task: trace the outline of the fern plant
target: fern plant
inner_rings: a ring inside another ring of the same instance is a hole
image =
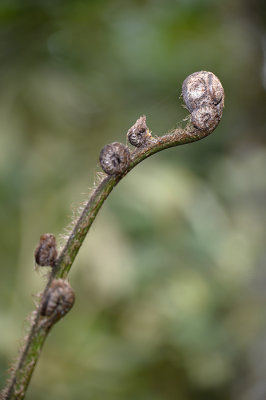
[[[45,234],[41,236],[40,241],[35,251],[35,262],[40,266],[50,266],[50,271],[46,287],[41,295],[34,311],[30,329],[19,355],[17,365],[13,368],[9,379],[1,394],[2,400],[23,399],[46,338],[54,324],[69,312],[74,303],[75,295],[68,281],[68,274],[86,235],[95,219],[101,207],[115,186],[138,164],[147,158],[158,152],[168,148],[190,143],[204,138],[214,131],[221,119],[224,105],[224,93],[223,88],[219,80],[212,72],[202,71],[189,75],[183,83],[182,90],[183,99],[190,114],[187,124],[184,129],[179,128],[162,136],[153,136],[146,124],[146,117],[142,115],[127,132],[127,140],[133,149],[126,145],[116,142],[107,145],[101,150],[99,160],[105,174],[90,196],[63,249],[58,256],[55,237],[51,234]]]

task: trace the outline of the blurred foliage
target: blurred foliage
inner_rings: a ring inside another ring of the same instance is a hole
[[[69,399],[196,400],[203,399],[264,400],[266,396],[266,322],[265,313],[266,291],[265,211],[266,191],[265,171],[266,161],[266,97],[266,3],[261,0],[179,0],[92,1],[72,0],[2,0],[0,4],[0,194],[1,206],[0,355],[1,385],[5,380],[5,371],[16,356],[19,341],[26,329],[25,317],[33,308],[32,295],[43,288],[45,272],[34,273],[33,252],[40,235],[45,232],[62,233],[80,205],[88,196],[87,186],[93,187],[99,151],[108,142],[125,140],[125,133],[140,115],[147,114],[148,125],[154,134],[160,134],[179,125],[187,113],[179,100],[182,82],[189,73],[203,69],[213,71],[223,83],[226,94],[226,106],[221,123],[214,134],[202,142],[165,151],[142,163],[116,188],[104,206],[75,262],[70,277],[77,298],[75,307],[67,317],[55,327],[48,339],[29,388],[27,399]]]

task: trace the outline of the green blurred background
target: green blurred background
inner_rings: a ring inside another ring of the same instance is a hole
[[[28,400],[90,399],[95,400],[197,400],[201,399],[266,400],[266,271],[265,266],[266,138],[266,3],[262,0],[179,0],[92,1],[70,0],[0,0],[0,197],[1,201],[0,330],[0,351],[1,387],[6,379],[6,370],[16,356],[19,344],[27,331],[27,317],[33,308],[33,295],[44,288],[46,271],[34,272],[33,252],[41,234],[52,231],[59,239],[88,195],[99,167],[97,154],[105,144],[114,141],[126,141],[126,132],[141,114],[146,114],[148,127],[158,135],[180,125],[187,114],[180,98],[182,81],[191,73],[202,69],[214,72],[223,83],[226,94],[224,116],[215,133],[201,142],[165,151],[143,162],[120,183],[103,207],[78,256],[70,274],[70,281],[76,293],[76,304],[70,314],[53,329],[45,345],[27,395]]]

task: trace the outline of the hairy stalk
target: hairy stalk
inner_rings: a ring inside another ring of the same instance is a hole
[[[178,129],[169,134],[156,138],[147,146],[136,150],[132,153],[130,165],[123,174],[114,176],[106,176],[92,194],[88,202],[84,208],[57,261],[55,267],[52,271],[46,287],[42,296],[43,298],[51,285],[54,278],[66,278],[89,229],[97,215],[103,203],[117,183],[140,162],[154,154],[168,148],[196,141],[201,139],[209,134],[204,131],[199,131],[189,124],[184,130]],[[23,399],[34,369],[39,357],[42,347],[50,329],[41,324],[40,306],[38,306],[31,328],[19,360],[8,386],[3,393],[4,399]]]
[[[198,112],[202,110],[198,124],[201,124],[201,128],[197,128],[195,123],[188,123],[185,129],[177,129],[161,137],[153,137],[148,133],[143,136],[143,145],[130,153],[130,161],[124,170],[120,173],[106,176],[92,193],[64,247],[54,264],[45,289],[33,315],[31,328],[20,355],[19,360],[6,387],[2,393],[3,400],[19,400],[23,399],[45,340],[53,324],[59,318],[55,318],[52,323],[44,323],[44,319],[42,311],[43,301],[53,285],[55,280],[66,279],[77,254],[82,244],[84,239],[104,202],[113,189],[123,177],[129,173],[135,166],[147,158],[156,153],[168,148],[185,144],[200,140],[209,135],[215,128],[220,120],[222,111],[215,109],[214,105],[217,99],[213,100],[213,89],[207,88],[203,104],[198,103],[194,106],[196,100],[189,98],[189,111]],[[130,130],[134,133],[134,126],[139,129],[143,126],[147,128],[145,124],[146,118],[142,116]],[[206,120],[206,99],[210,101],[210,106],[211,110],[214,114],[214,118],[209,118],[210,111]],[[211,73],[207,73],[204,71],[196,74],[201,74],[200,79],[200,84],[202,84],[202,80],[207,74],[209,85],[214,83],[209,79]],[[206,124],[208,117],[213,126],[206,126],[206,129],[202,129],[202,125]],[[193,73],[189,78],[194,79],[199,79]],[[183,87],[183,96],[186,88]],[[187,95],[191,96],[190,91]],[[221,103],[217,103],[219,107]]]

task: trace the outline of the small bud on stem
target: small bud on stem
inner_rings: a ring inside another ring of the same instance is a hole
[[[215,129],[221,119],[224,105],[224,92],[223,87],[220,81],[213,73],[205,71],[199,71],[201,72],[196,72],[188,76],[183,83],[182,88],[182,94],[186,105],[191,114],[191,121],[195,128],[205,131],[209,133]]]
[[[40,237],[40,241],[36,249],[34,254],[35,256],[35,261],[37,265],[42,266],[53,266],[57,256],[56,241],[55,236],[52,234],[44,234]]]
[[[70,285],[66,280],[60,279],[56,279],[52,281],[51,285],[46,294],[42,304],[40,314],[44,317],[48,317],[47,321],[45,322],[45,326],[49,327],[60,319],[66,314],[67,314],[74,304],[75,298],[74,292]]]
[[[100,153],[99,161],[103,170],[109,175],[117,175],[122,174],[126,170],[129,165],[130,161],[130,153],[128,147],[121,143],[114,142],[105,146],[104,146]]]
[[[149,138],[151,138],[151,135],[148,128],[146,124],[146,116],[141,116],[132,127],[128,130],[127,135],[128,140],[130,144],[136,147],[140,147],[144,146],[149,143]]]

